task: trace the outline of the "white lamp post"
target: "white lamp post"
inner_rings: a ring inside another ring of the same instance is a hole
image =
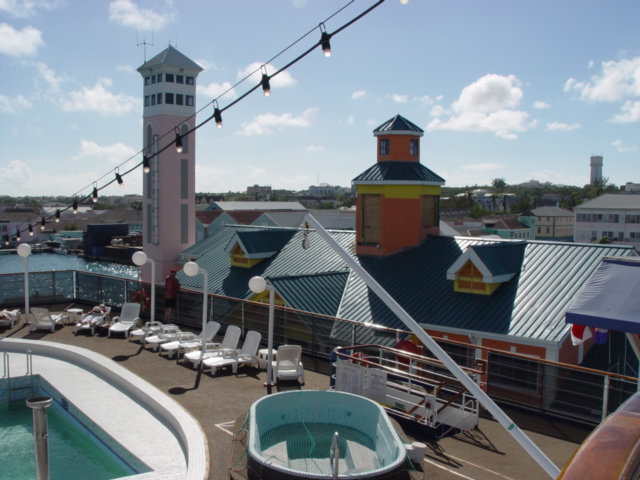
[[[205,270],[200,268],[195,262],[191,261],[184,265],[183,269],[186,275],[193,277],[201,273],[204,275],[203,298],[202,327],[202,337],[203,343],[204,341],[204,333],[206,328],[207,318],[208,294],[208,274]],[[200,367],[202,367],[202,362],[204,355],[205,347],[204,343],[201,347]]]
[[[148,262],[151,264],[151,310],[150,315],[151,321],[155,321],[155,261],[147,256],[144,252],[140,251],[134,253],[132,257],[133,262],[138,266],[142,266]]]
[[[25,271],[24,278],[25,304],[25,324],[30,324],[29,303],[29,291],[28,268],[28,258],[31,253],[31,246],[25,243],[21,243],[17,248],[18,255],[24,258]]]
[[[267,371],[267,379],[264,385],[267,386],[272,386],[275,384],[272,373],[273,340],[274,318],[274,307],[275,289],[270,284],[269,286],[264,278],[259,276],[255,276],[249,280],[249,287],[252,292],[258,294],[268,290],[269,292],[269,314],[268,337]]]

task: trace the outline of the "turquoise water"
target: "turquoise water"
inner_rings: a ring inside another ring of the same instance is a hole
[[[108,480],[136,474],[114,455],[94,443],[92,435],[72,420],[54,403],[47,410],[49,441],[50,480],[67,480],[72,478],[76,480]],[[32,410],[23,401],[0,405],[0,479],[28,480],[35,479],[35,450],[33,437]]]
[[[138,267],[113,263],[98,261],[89,261],[74,255],[62,255],[51,253],[39,253],[28,256],[28,268],[30,272],[73,270],[84,271],[121,277],[134,279],[138,279]],[[0,274],[11,273],[24,273],[25,269],[25,263],[23,258],[16,254],[2,254],[0,257]]]

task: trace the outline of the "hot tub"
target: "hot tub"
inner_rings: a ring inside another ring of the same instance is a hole
[[[249,410],[248,466],[249,478],[262,479],[289,479],[300,478],[329,479],[334,477],[330,454],[335,433],[339,436],[339,449],[338,470],[339,478],[402,478],[406,472],[407,459],[405,446],[393,427],[384,409],[376,403],[366,398],[347,393],[331,391],[290,391],[266,396],[253,404]]]

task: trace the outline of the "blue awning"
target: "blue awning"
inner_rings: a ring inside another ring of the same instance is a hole
[[[640,261],[624,259],[605,258],[572,305],[566,313],[565,320],[568,323],[629,333],[640,334]]]

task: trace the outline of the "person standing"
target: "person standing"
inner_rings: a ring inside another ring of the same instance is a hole
[[[181,287],[181,285],[176,275],[177,271],[175,270],[171,270],[169,275],[165,279],[165,289],[164,293],[165,299],[165,316],[164,323],[166,324],[171,323],[172,312],[174,308],[176,308],[177,301],[177,297]]]

